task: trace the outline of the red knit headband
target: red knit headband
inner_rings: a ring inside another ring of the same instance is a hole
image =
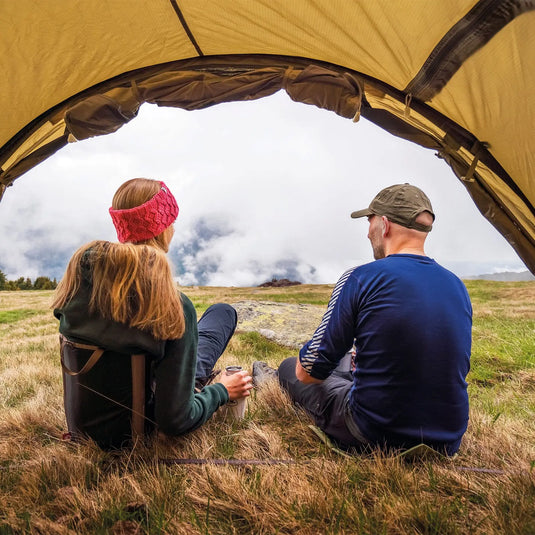
[[[109,210],[112,219],[117,232],[118,239],[121,243],[130,242],[134,243],[150,239],[157,236],[172,224],[178,216],[179,210],[176,200],[165,184],[160,182],[161,190],[148,201],[139,206],[128,209],[118,210],[111,208]]]

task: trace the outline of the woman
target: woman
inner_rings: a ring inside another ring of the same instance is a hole
[[[104,448],[122,447],[132,439],[131,424],[132,416],[144,412],[144,425],[140,431],[147,433],[156,428],[167,435],[181,435],[200,427],[222,405],[249,395],[252,379],[245,371],[228,376],[223,373],[219,383],[209,384],[215,363],[223,352],[236,327],[237,317],[235,310],[227,304],[216,304],[208,309],[197,324],[195,310],[190,300],[177,290],[166,254],[174,232],[173,224],[178,214],[177,202],[163,182],[137,177],[124,183],[115,194],[110,212],[120,243],[93,241],[75,252],[57,289],[53,305],[62,339],[62,363],[64,370],[64,401],[68,427],[73,437],[89,436]],[[144,385],[145,398],[139,411],[134,409],[133,377],[135,372]],[[135,355],[145,355],[139,376]]]

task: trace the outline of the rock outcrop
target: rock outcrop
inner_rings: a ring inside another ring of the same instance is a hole
[[[245,332],[256,331],[266,338],[286,347],[298,349],[309,340],[318,326],[325,311],[325,307],[306,304],[294,304],[278,303],[267,301],[258,301],[246,300],[231,304],[238,312],[238,322],[237,331]]]
[[[292,281],[286,278],[280,279],[273,278],[272,280],[259,285],[258,287],[285,287],[297,285],[303,284],[301,282],[297,281]]]

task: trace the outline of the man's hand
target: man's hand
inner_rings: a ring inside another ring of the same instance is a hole
[[[319,384],[324,381],[313,377],[304,369],[300,363],[299,358],[297,358],[296,365],[296,373],[297,379],[303,383],[308,384]]]

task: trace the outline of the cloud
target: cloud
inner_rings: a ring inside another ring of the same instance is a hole
[[[350,211],[367,206],[377,191],[391,184],[408,181],[423,188],[431,198],[438,219],[428,241],[428,254],[463,276],[506,265],[515,270],[524,267],[504,238],[480,215],[464,188],[444,162],[425,149],[391,136],[363,119],[357,124],[315,107],[291,102],[283,92],[251,103],[229,103],[194,112],[143,105],[137,118],[114,134],[80,142],[67,147],[17,180],[0,204],[0,267],[9,277],[46,275],[60,277],[68,258],[77,247],[93,239],[116,239],[107,210],[117,187],[127,179],[141,175],[165,180],[177,198],[180,211],[170,255],[183,284],[252,285],[280,276],[318,283],[334,282],[348,267],[372,260],[365,221],[349,219]]]
[[[314,282],[315,267],[302,261],[295,251],[281,249],[276,243],[268,247],[264,246],[258,247],[258,236],[241,228],[234,228],[226,221],[213,217],[203,217],[195,222],[184,235],[179,235],[175,244],[170,251],[170,256],[178,272],[180,282],[185,285],[197,284],[201,285],[218,286],[222,285],[237,286],[243,285],[252,286],[276,278],[287,278],[295,280]]]

